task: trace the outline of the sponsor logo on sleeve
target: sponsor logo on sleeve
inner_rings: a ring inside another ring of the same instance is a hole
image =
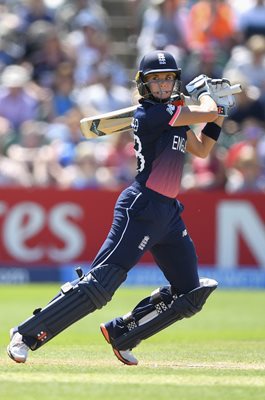
[[[176,107],[172,104],[168,104],[166,110],[171,116],[173,115],[176,109]]]

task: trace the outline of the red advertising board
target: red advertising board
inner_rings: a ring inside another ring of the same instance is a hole
[[[75,264],[79,262],[91,262],[106,237],[111,224],[114,205],[119,193],[115,192],[99,190],[60,190],[51,188],[43,189],[1,189],[0,212],[0,265],[10,265],[25,266],[42,265],[53,266],[57,264]],[[179,197],[185,208],[183,216],[189,232],[195,244],[199,258],[199,264],[212,266],[216,265],[226,268],[251,266],[255,268],[265,268],[265,194],[248,194],[231,196],[217,192],[192,192],[183,194]],[[152,262],[151,254],[146,254],[143,258],[143,262]]]
[[[191,236],[195,243],[199,259],[199,264],[208,265],[217,265],[224,268],[241,267],[261,267],[265,268],[265,194],[248,193],[235,195],[228,195],[222,192],[191,192],[181,195],[180,199],[185,205],[183,216]]]

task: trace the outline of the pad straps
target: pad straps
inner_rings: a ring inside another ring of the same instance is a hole
[[[111,343],[113,347],[119,350],[124,350],[131,349],[137,345],[142,340],[150,337],[179,320],[190,317],[194,315],[201,310],[210,294],[217,288],[217,282],[213,280],[207,280],[200,285],[201,286],[184,295],[179,296],[171,295],[171,301],[168,301],[169,297],[160,289],[159,288],[160,293],[154,292],[146,301],[146,313],[143,312],[143,307],[135,308],[132,313],[127,314],[122,318],[126,329],[123,334],[116,338],[111,338]],[[139,304],[145,303],[143,301]]]

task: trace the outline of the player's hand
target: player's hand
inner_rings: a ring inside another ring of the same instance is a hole
[[[187,96],[182,93],[181,94],[181,98],[183,102],[183,105],[187,106],[194,105],[200,105],[200,102],[197,100],[192,99],[190,96]]]
[[[229,80],[225,79],[212,79],[208,81],[209,91],[210,91],[210,95],[216,103],[218,107],[218,114],[222,116],[227,117],[231,108],[233,108],[236,104],[234,95],[219,96],[219,92],[231,87]]]
[[[210,95],[210,92],[208,82],[211,79],[205,75],[202,74],[195,78],[190,82],[186,85],[186,87],[187,91],[191,97],[194,101],[198,100],[201,96],[206,95]]]

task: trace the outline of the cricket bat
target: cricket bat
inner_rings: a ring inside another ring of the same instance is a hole
[[[135,111],[139,105],[136,105],[106,113],[81,119],[80,124],[81,131],[84,137],[89,139],[94,138],[100,137],[117,133],[123,133],[131,129],[131,124],[133,115]],[[224,89],[217,94],[221,97],[233,94],[240,93],[242,89],[240,84],[236,84]],[[189,97],[185,96],[186,105],[190,105],[194,103],[188,101]]]
[[[92,138],[99,137],[116,133],[122,133],[128,131],[131,127],[131,123],[134,112],[137,109],[138,105],[134,105],[129,107],[106,113],[99,115],[81,119],[80,123],[81,129],[82,134],[87,138]]]

